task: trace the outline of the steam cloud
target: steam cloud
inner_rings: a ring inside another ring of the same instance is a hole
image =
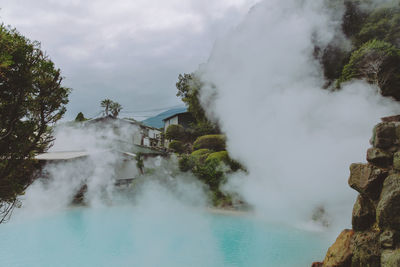
[[[332,14],[322,1],[268,0],[256,5],[237,29],[217,42],[209,60],[199,71],[204,81],[214,85],[202,89],[202,101],[210,115],[219,122],[228,139],[228,149],[233,157],[243,162],[249,171],[248,175],[241,174],[231,177],[227,189],[241,194],[261,215],[273,220],[298,223],[309,220],[314,208],[323,205],[339,228],[350,224],[349,217],[356,194],[347,185],[348,167],[351,162],[365,161],[365,153],[373,127],[382,116],[398,113],[400,108],[397,103],[378,94],[376,88],[360,80],[345,85],[342,90],[334,92],[321,89],[324,83],[320,66],[312,57],[315,40],[322,47],[336,37],[340,26],[341,8],[335,10],[336,14]]]

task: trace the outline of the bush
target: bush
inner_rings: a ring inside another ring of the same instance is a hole
[[[194,168],[193,169],[193,173],[201,180],[210,187],[210,189],[214,191],[218,190],[220,184],[224,179],[224,173],[221,168],[220,163],[217,159],[212,159],[203,164],[196,164]]]
[[[193,145],[193,149],[195,150],[204,149],[208,149],[212,150],[217,151],[225,150],[226,146],[225,141],[226,143],[226,137],[223,135],[206,135],[198,138],[196,140]]]
[[[200,162],[204,162],[207,158],[209,155],[209,154],[213,153],[213,151],[208,149],[200,149],[191,153],[191,157],[195,160]]]
[[[357,47],[361,46],[362,44],[371,40],[376,39],[388,42],[392,44],[397,44],[400,37],[400,33],[399,29],[400,25],[400,7],[387,6],[374,10],[367,18],[360,31],[356,36],[355,43]]]
[[[195,161],[193,157],[192,156],[184,155],[179,159],[178,163],[180,171],[185,172],[190,171],[194,168],[195,164]]]
[[[88,120],[83,116],[85,115],[81,112],[79,112],[76,117],[75,120],[75,122],[82,122]]]
[[[176,140],[183,141],[185,138],[185,132],[184,128],[180,125],[169,125],[167,129],[165,135],[166,138],[170,140]]]
[[[229,164],[230,160],[229,156],[227,151],[224,150],[224,151],[215,152],[208,155],[206,161],[214,160],[215,159],[219,161],[220,162],[224,162],[225,164]]]
[[[169,143],[169,149],[170,149],[177,153],[183,153],[185,151],[185,147],[183,143],[180,141],[174,140]]]
[[[347,81],[354,78],[359,79],[366,79],[369,83],[378,85],[381,90],[381,94],[384,96],[391,96],[400,101],[400,50],[389,43],[377,40],[371,40],[352,53],[349,63],[343,68],[342,76],[339,80],[339,82]]]

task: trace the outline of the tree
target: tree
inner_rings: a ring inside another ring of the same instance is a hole
[[[76,117],[75,120],[75,122],[81,122],[87,120],[84,116],[85,115],[81,112],[79,112]]]
[[[103,99],[105,100],[101,101],[101,107],[105,108],[103,114],[106,116],[110,115],[114,117],[118,117],[119,114],[122,109],[122,107],[120,104],[109,99]]]
[[[52,135],[52,126],[64,115],[70,89],[60,85],[63,79],[60,70],[55,67],[53,62],[41,50],[40,43],[27,39],[14,29],[0,24],[0,223],[6,221],[11,214],[13,209],[18,203],[18,197],[33,181],[36,177],[38,164],[34,159],[35,154],[46,151],[54,139]]]
[[[202,121],[207,120],[204,110],[201,105],[199,99],[199,92],[202,86],[202,83],[198,77],[194,73],[188,74],[179,74],[178,79],[176,86],[178,90],[177,96],[181,98],[184,103],[188,106],[188,110],[193,116],[197,121]]]
[[[359,79],[365,78],[369,83],[374,84],[380,88],[382,96],[391,96],[400,101],[400,92],[399,88],[400,84],[400,50],[391,44],[386,42],[374,39],[366,43],[357,50],[352,53],[349,63],[344,67],[340,82],[349,80],[354,78]]]
[[[111,115],[114,117],[118,117],[119,114],[122,109],[122,107],[119,103],[115,102],[112,102],[110,106]]]
[[[172,140],[176,140],[183,141],[185,138],[185,130],[181,125],[175,124],[171,124],[173,125],[169,125],[166,131],[165,136],[167,139]]]
[[[194,72],[190,74],[179,74],[178,79],[176,86],[178,90],[177,96],[186,104],[188,108],[188,112],[190,112],[197,122],[192,127],[195,132],[192,134],[195,136],[206,134],[219,133],[218,126],[210,121],[206,116],[205,112],[200,102],[199,97],[200,91],[203,84],[199,78],[198,78]],[[203,132],[200,134],[196,134],[197,129]]]
[[[104,109],[104,115],[106,116],[110,115],[109,114],[110,105],[114,102],[113,101],[109,99],[105,99],[101,101],[101,107],[105,108]]]

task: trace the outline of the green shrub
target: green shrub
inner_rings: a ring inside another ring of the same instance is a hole
[[[245,169],[240,163],[236,161],[231,159],[227,151],[218,151],[220,152],[216,152],[209,154],[206,160],[206,162],[214,159],[224,163],[228,166],[229,166],[231,170],[235,172],[236,171],[240,169],[242,170],[246,170]]]
[[[177,153],[183,153],[185,151],[185,147],[183,143],[180,141],[174,140],[170,142],[168,147],[172,150]]]
[[[200,150],[193,151],[191,154],[194,160],[201,162],[204,162],[207,158],[209,155],[209,154],[213,153],[213,151],[208,149],[198,149]]]
[[[213,159],[208,161],[203,164],[196,164],[192,170],[195,175],[206,184],[210,187],[210,189],[214,191],[218,190],[220,184],[224,179],[224,173],[220,167],[220,163],[217,159]]]
[[[167,129],[165,135],[166,138],[170,140],[176,140],[183,141],[185,138],[185,132],[184,128],[180,125],[169,125]]]
[[[85,115],[81,112],[79,112],[76,117],[75,120],[75,122],[82,122],[88,120],[83,116]]]
[[[219,161],[220,162],[224,162],[225,164],[229,164],[230,160],[229,156],[227,151],[224,150],[224,151],[215,152],[208,155],[206,161],[209,161],[215,159]]]
[[[363,24],[361,29],[357,35],[356,34],[355,43],[356,47],[359,47],[363,44],[373,39],[376,39],[388,42],[392,44],[397,44],[400,37],[400,8],[392,6],[385,6],[377,9],[370,13],[367,18]]]
[[[195,164],[195,161],[193,157],[188,155],[181,155],[183,156],[179,159],[178,163],[180,171],[185,172],[190,171],[194,168]]]
[[[339,79],[339,83],[355,78],[358,79],[366,79],[369,83],[377,85],[381,90],[381,94],[384,96],[391,96],[400,101],[400,50],[389,43],[377,40],[374,39],[364,44],[357,50],[352,53],[349,63],[344,66],[341,78]]]
[[[193,145],[193,149],[195,150],[204,149],[208,149],[212,150],[217,151],[225,150],[226,146],[225,141],[226,143],[226,137],[223,135],[206,135],[198,138],[196,140]]]

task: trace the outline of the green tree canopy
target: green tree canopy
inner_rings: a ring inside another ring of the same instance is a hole
[[[193,145],[193,149],[195,150],[202,149],[209,149],[215,151],[220,151],[225,150],[226,146],[226,135],[216,134],[214,135],[207,135],[197,138]]]
[[[378,8],[369,14],[358,33],[355,37],[355,45],[358,47],[370,40],[375,39],[383,41],[399,46],[400,38],[400,6],[385,6]]]
[[[172,140],[176,140],[183,141],[185,138],[185,130],[181,125],[175,124],[171,124],[173,125],[169,125],[166,131],[165,135],[167,139]]]
[[[109,116],[110,115],[114,117],[118,117],[119,114],[122,109],[122,106],[117,102],[115,102],[109,99],[105,99],[101,101],[100,106],[105,109],[104,110],[103,113],[105,116]]]
[[[113,101],[109,99],[106,99],[102,100],[100,104],[103,109],[104,107],[104,111],[103,111],[105,116],[108,116],[109,115],[110,105],[111,105]]]
[[[69,89],[60,85],[63,79],[59,70],[55,67],[53,62],[42,52],[39,42],[31,41],[12,28],[0,24],[0,159],[0,224],[7,217],[17,202],[17,198],[33,180],[36,164],[33,158],[35,154],[43,152],[48,148],[53,140],[52,131],[52,126],[62,117],[66,110],[65,106],[68,102]]]
[[[122,109],[122,107],[119,103],[115,102],[112,102],[110,106],[111,115],[114,117],[118,117],[119,114]]]
[[[342,76],[339,81],[346,81],[355,78],[360,79],[364,78],[370,83],[378,86],[381,90],[382,95],[387,96],[391,96],[400,101],[400,50],[391,44],[380,40],[371,40],[352,53],[349,63],[344,66]]]
[[[189,74],[179,74],[178,79],[176,86],[178,90],[177,96],[181,98],[188,108],[188,112],[190,112],[196,121],[192,128],[195,132],[192,134],[195,136],[203,135],[205,134],[220,133],[217,125],[213,123],[207,118],[204,110],[200,103],[199,96],[201,87],[204,86],[202,82],[194,72]],[[201,132],[200,134],[196,134],[196,132]]]
[[[75,120],[77,122],[81,122],[87,120],[84,116],[85,115],[81,112],[79,112],[76,117]]]

